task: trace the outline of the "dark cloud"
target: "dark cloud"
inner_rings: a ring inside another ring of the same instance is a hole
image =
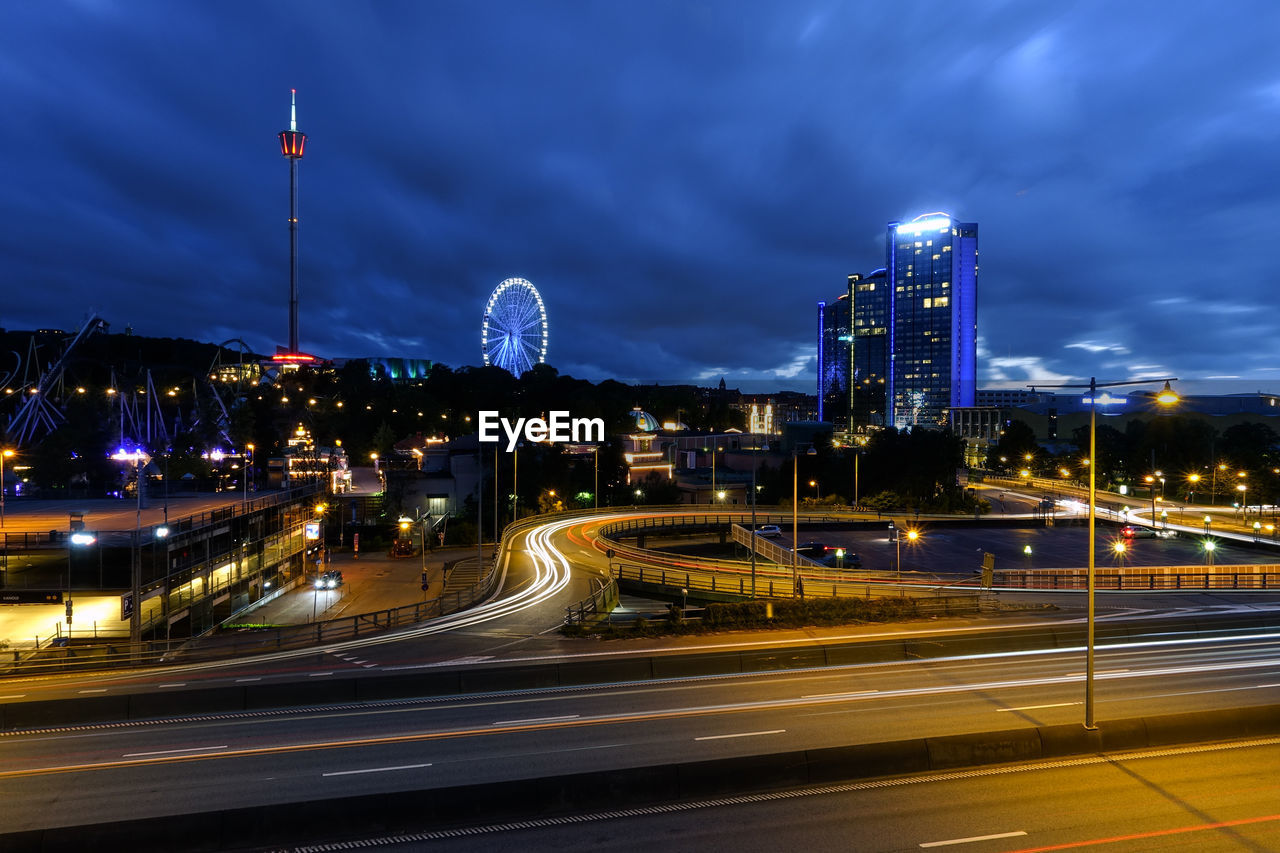
[[[1280,196],[1274,163],[1280,115],[1280,64],[1270,43],[1280,11],[1265,1],[1189,10],[1156,3],[1021,4],[687,2],[204,3],[86,1],[9,5],[0,15],[0,91],[9,112],[0,135],[0,254],[5,285],[0,326],[73,326],[90,307],[143,333],[213,339],[241,336],[264,351],[287,338],[287,169],[273,137],[286,123],[288,88],[298,87],[300,127],[311,136],[301,171],[301,327],[304,346],[322,355],[406,355],[462,364],[479,362],[479,324],[487,294],[506,276],[526,276],[541,288],[551,318],[551,363],[587,378],[775,377],[778,385],[811,385],[815,301],[840,294],[846,275],[882,266],[885,222],[941,209],[980,223],[981,384],[1058,376],[1165,371],[1184,376],[1267,376],[1277,356],[1269,307],[1277,276],[1270,249]]]

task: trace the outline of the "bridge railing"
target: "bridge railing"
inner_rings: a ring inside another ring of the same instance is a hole
[[[594,582],[599,584],[598,588],[588,597],[566,608],[565,624],[581,624],[609,614],[617,604],[620,595],[616,578],[611,577],[606,580],[593,578]]]
[[[1095,588],[1100,591],[1143,590],[1159,591],[1208,589],[1231,590],[1280,590],[1280,564],[1248,565],[1129,567],[1121,569],[1095,569]],[[1005,589],[1054,590],[1087,590],[1087,569],[1039,569],[1035,570],[1001,570],[994,573],[994,586]]]

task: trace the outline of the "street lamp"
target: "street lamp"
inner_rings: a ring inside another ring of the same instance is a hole
[[[1206,566],[1213,566],[1213,561],[1214,553],[1216,546],[1214,541],[1210,539],[1206,539],[1203,544],[1203,547],[1205,552]]]
[[[859,460],[863,449],[869,440],[864,436],[860,436],[855,439],[856,446],[854,450],[855,467],[854,478],[854,494],[853,509],[856,511],[859,505]]]
[[[13,457],[16,453],[11,449],[4,449],[0,454],[0,529],[4,528],[4,460]]]
[[[1219,471],[1226,471],[1229,466],[1225,463],[1220,463],[1214,468],[1212,476],[1211,499],[1211,505],[1216,505],[1216,481]]]
[[[809,480],[809,486],[815,489],[815,501],[820,502],[820,488],[818,482],[815,480]]]
[[[1095,633],[1096,541],[1096,466],[1090,465],[1089,470],[1087,594],[1086,671],[1085,713],[1084,726],[1087,730],[1095,730],[1094,707]],[[1089,460],[1097,459],[1096,434],[1096,401],[1098,388],[1114,387],[1143,384],[1161,380],[1155,379],[1100,383],[1092,376],[1088,384],[1068,384],[1036,387],[1088,388],[1090,413],[1089,432]],[[1178,402],[1178,396],[1171,387],[1170,382],[1177,379],[1166,379],[1164,387],[1156,396],[1156,401],[1161,405],[1168,406]]]
[[[792,542],[792,594],[795,598],[799,579],[798,567],[798,459],[799,451],[798,446],[793,449],[793,498],[792,505],[793,509]],[[811,445],[805,453],[809,456],[816,456],[818,451]]]
[[[1247,518],[1247,486],[1241,482],[1236,488],[1241,494],[1241,501],[1240,505],[1241,509],[1241,514],[1242,524]]]
[[[895,536],[896,554],[895,567],[900,597],[901,595],[901,547],[902,535]],[[920,535],[918,530],[914,529],[909,529],[906,533],[906,537],[911,545],[918,541]]]
[[[242,466],[243,494],[243,500],[246,504],[249,487],[249,475],[251,463],[251,459],[254,448],[254,444],[248,443],[245,448],[244,460]]]
[[[1203,518],[1204,530],[1206,536],[1208,535],[1211,523],[1211,516],[1206,514]]]
[[[1192,473],[1187,476],[1187,480],[1190,486],[1187,499],[1188,504],[1194,502],[1195,488],[1202,477],[1197,473]]]

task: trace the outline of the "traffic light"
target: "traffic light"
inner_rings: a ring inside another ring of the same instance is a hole
[[[73,620],[73,603],[71,599],[68,599],[65,604],[65,618],[66,624],[71,625]]]

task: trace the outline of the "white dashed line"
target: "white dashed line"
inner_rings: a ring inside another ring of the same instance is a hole
[[[578,719],[580,715],[578,715],[537,718],[509,721],[499,721],[490,724],[493,726],[517,725],[545,723]]]
[[[1024,830],[1004,833],[987,835],[964,838],[922,843],[918,844],[922,848],[932,848],[1008,838],[1018,837],[1028,835]]]
[[[321,775],[324,777],[338,776],[371,773],[425,768],[433,765],[429,763],[420,764],[388,767],[355,770],[328,772]]]
[[[702,741],[757,736],[785,733],[787,730],[770,730],[768,731],[761,731],[699,737],[694,739],[696,741]]]
[[[228,749],[227,745],[219,745],[217,746],[210,746],[165,750],[124,754],[123,758],[140,757],[144,757],[173,754],[210,751]]]

